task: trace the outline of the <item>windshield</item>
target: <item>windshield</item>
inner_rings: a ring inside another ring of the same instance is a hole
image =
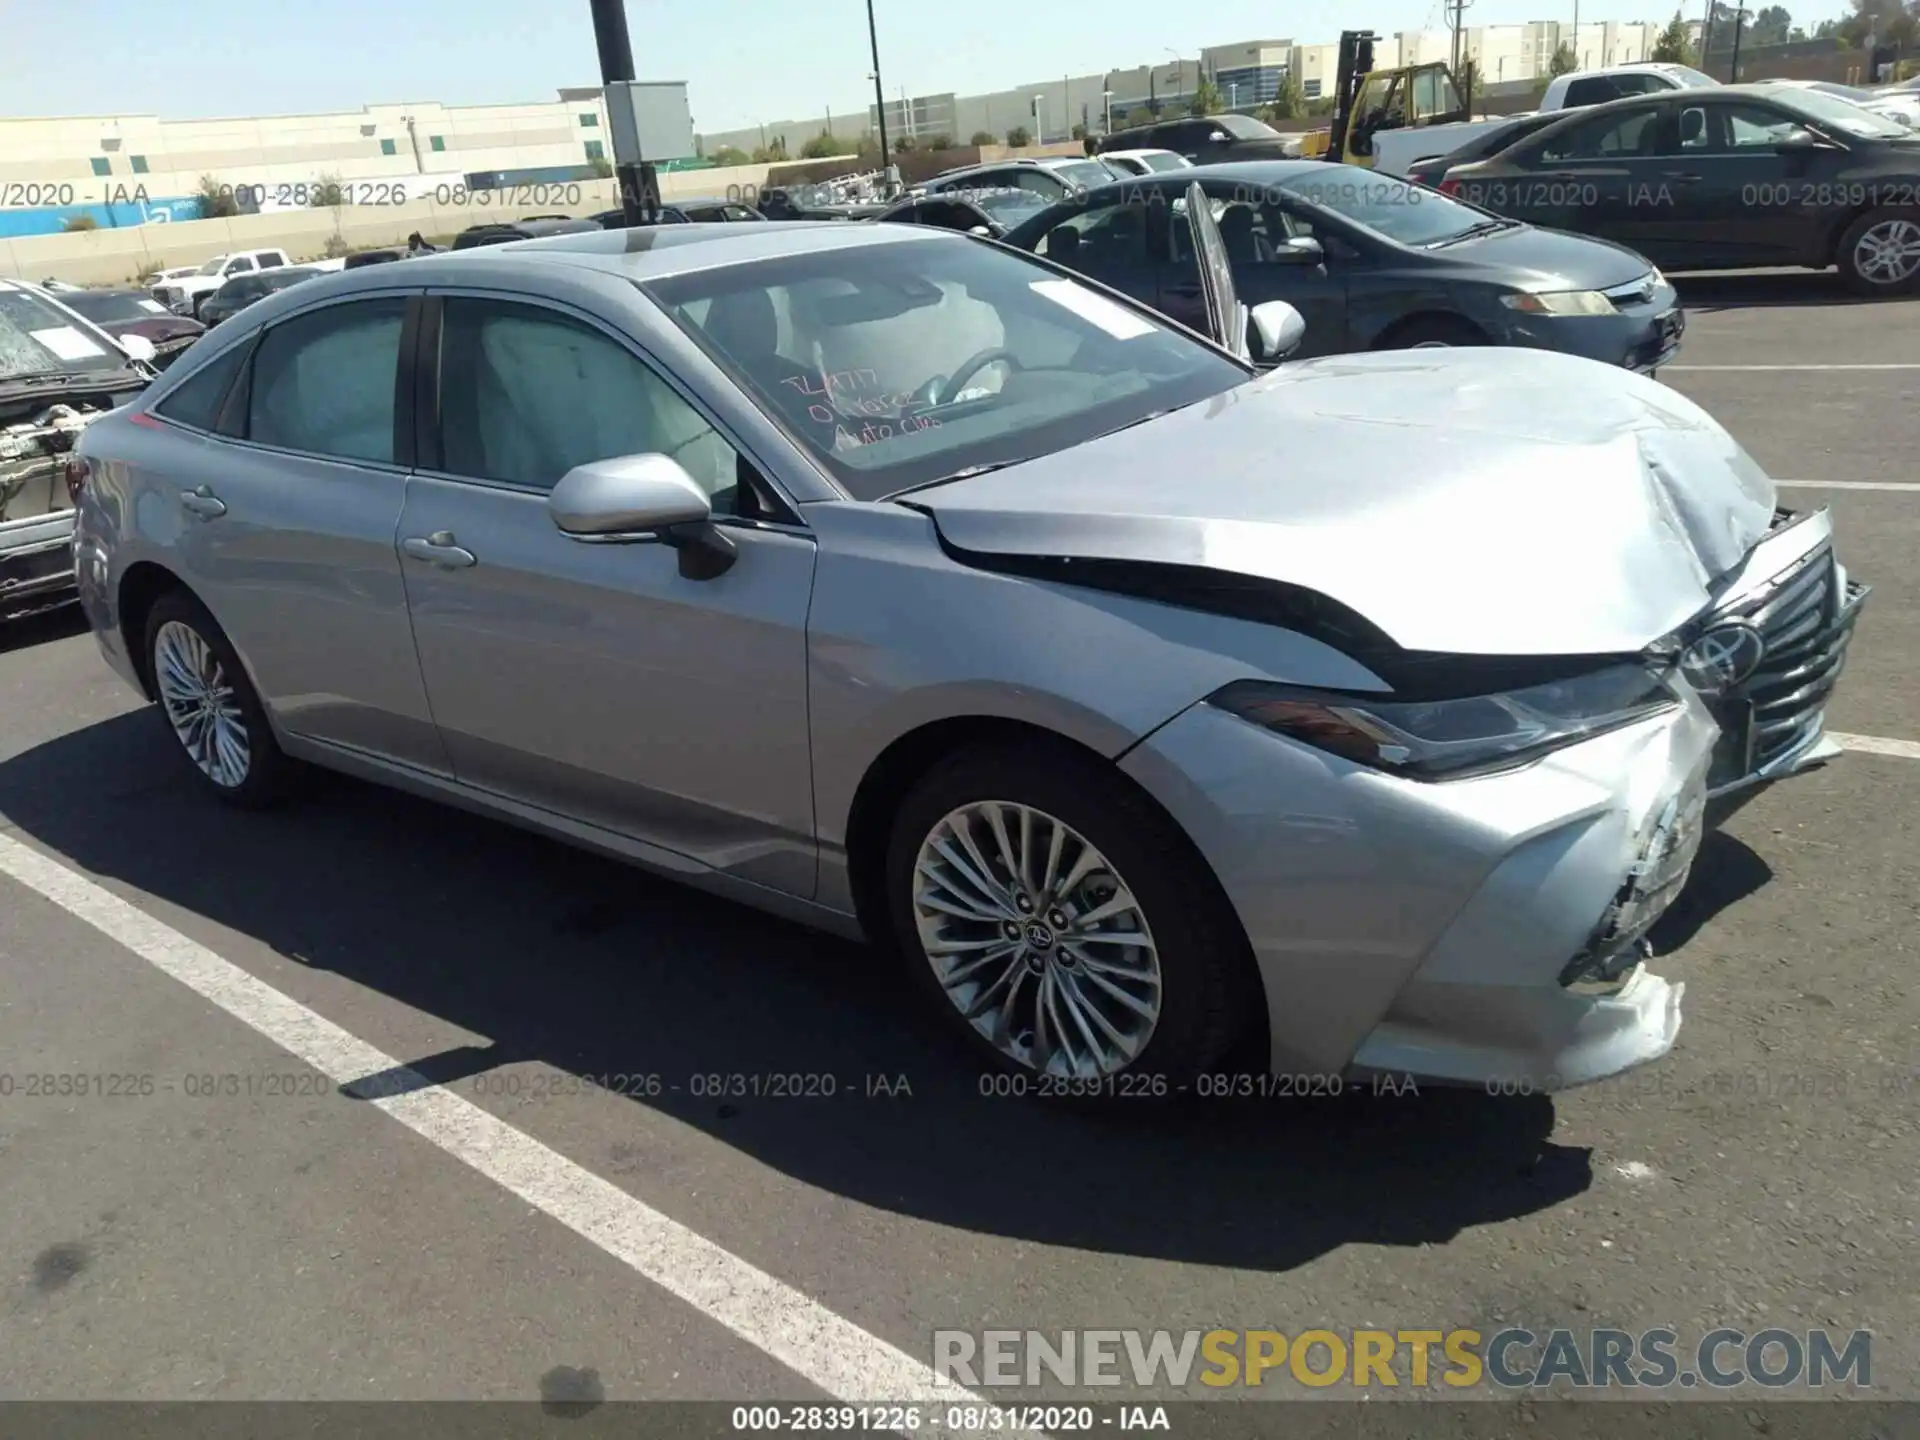
[[[226,261],[227,257],[219,256],[208,261],[191,273],[198,275],[212,275],[220,272]]]
[[[1847,100],[1816,90],[1801,88],[1782,93],[1777,99],[1783,108],[1795,112],[1819,124],[1865,138],[1904,138],[1911,133],[1908,128],[1891,119],[1860,107]]]
[[[1211,122],[1235,139],[1267,139],[1278,138],[1278,133],[1266,124],[1247,116],[1236,114],[1227,114],[1210,117]]]
[[[1009,188],[1002,190],[977,192],[967,197],[977,206],[1001,224],[1012,227],[1031,215],[1049,207],[1052,202],[1029,190]]]
[[[1052,174],[1074,186],[1082,188],[1091,188],[1109,183],[1122,173],[1096,161],[1088,160],[1071,162],[1049,167]]]
[[[30,374],[63,373],[86,375],[124,370],[129,362],[124,354],[76,324],[73,316],[27,290],[0,287],[0,382]]]
[[[270,291],[281,289],[322,272],[309,268],[278,268],[262,276],[266,289]]]
[[[157,316],[166,316],[170,313],[165,306],[143,294],[120,292],[78,292],[63,297],[63,303],[98,324],[107,324],[148,319]]]
[[[1249,372],[1218,352],[1150,317],[1010,250],[929,233],[899,242],[840,247],[709,269],[646,283],[643,288],[752,398],[857,499],[872,500],[976,466],[1008,463],[1070,448],[1158,412],[1216,396],[1245,381]]]
[[[1453,238],[1491,218],[1479,211],[1425,187],[1350,166],[1328,164],[1279,182],[1279,188],[1296,198],[1329,211],[1376,234],[1405,246],[1418,247]]]

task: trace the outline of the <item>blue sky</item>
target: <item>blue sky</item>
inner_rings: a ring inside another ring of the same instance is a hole
[[[557,87],[600,81],[586,0],[62,0],[0,0],[0,27],[14,62],[0,68],[0,116],[119,112],[184,118],[358,109],[363,103],[433,100],[459,104],[549,100]],[[1258,38],[1314,43],[1334,40],[1342,23],[1388,31],[1441,27],[1440,0],[1380,0],[1322,8],[1254,0],[1219,0],[1191,9],[1162,0],[1111,0],[1094,10],[1083,3],[980,0],[933,6],[923,0],[875,0],[887,93],[982,92],[1052,77],[1168,60],[1168,52]],[[628,6],[639,78],[687,81],[696,129],[710,132],[846,109],[870,95],[865,0],[673,0]],[[1469,25],[1573,18],[1573,8],[1535,0],[1474,0],[1466,12]],[[1672,0],[1583,0],[1579,18],[1664,21],[1672,14]],[[1789,5],[1796,23],[1817,20],[1844,7],[1828,0],[1816,12]],[[949,38],[962,25],[974,39]],[[1691,18],[1704,0],[1688,0]]]

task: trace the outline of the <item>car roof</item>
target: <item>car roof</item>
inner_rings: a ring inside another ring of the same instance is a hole
[[[1162,147],[1143,147],[1139,148],[1119,149],[1101,151],[1097,158],[1108,158],[1114,156],[1130,157],[1134,158],[1161,155],[1178,155],[1178,152]]]
[[[593,229],[411,258],[406,265],[408,287],[455,283],[473,267],[517,262],[577,267],[640,282],[716,267],[877,244],[954,242],[969,243],[967,237],[931,227],[772,221],[754,225],[666,226],[613,230]],[[367,266],[330,274],[324,282],[332,293],[393,287],[392,266]]]

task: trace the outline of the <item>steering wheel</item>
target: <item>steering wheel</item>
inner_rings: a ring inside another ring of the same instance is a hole
[[[988,365],[1003,361],[1016,369],[1021,368],[1019,358],[1005,347],[990,347],[977,353],[961,364],[952,375],[943,381],[937,376],[916,392],[914,399],[918,402],[924,395],[926,404],[938,404],[962,393],[965,388],[965,383]]]

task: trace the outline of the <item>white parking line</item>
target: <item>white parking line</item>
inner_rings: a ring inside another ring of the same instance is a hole
[[[1920,482],[1870,482],[1803,480],[1775,480],[1776,486],[1784,488],[1808,488],[1859,491],[1888,491],[1897,492],[1920,491]]]
[[[1828,737],[1841,746],[1843,750],[1920,760],[1920,741],[1829,732]]]
[[[1920,362],[1899,362],[1895,363],[1881,363],[1713,365],[1680,364],[1661,366],[1661,373],[1674,372],[1709,372],[1732,373],[1785,372],[1901,371],[1920,369]]]
[[[850,1403],[882,1401],[931,1405],[978,1399],[963,1387],[459,1096],[429,1082],[391,1057],[70,868],[5,835],[0,835],[0,872],[42,895],[340,1084],[379,1078],[366,1102],[590,1241],[828,1393]]]

